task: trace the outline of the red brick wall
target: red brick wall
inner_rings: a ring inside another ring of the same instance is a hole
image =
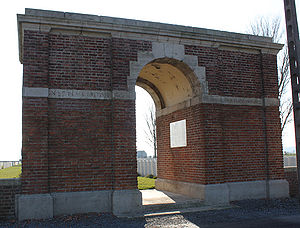
[[[220,50],[218,54],[218,74],[220,78],[218,88],[214,88],[217,90],[222,91],[222,95],[227,96],[245,97],[260,98],[261,96],[261,81],[260,60],[260,56],[256,54],[251,54],[239,52],[229,51]]]
[[[21,185],[18,179],[0,179],[0,220],[10,219],[11,218],[15,218],[15,195],[21,193]]]
[[[77,36],[51,34],[49,42],[50,43],[49,60],[49,88],[68,89],[104,90],[110,88],[110,66],[111,62],[110,49],[110,38],[100,38]]]
[[[266,156],[264,148],[265,144],[264,140],[262,116],[262,108],[253,106],[238,106],[214,104],[202,104],[174,112],[167,115],[157,118],[158,147],[158,177],[160,178],[204,184],[212,184],[230,182],[264,180],[266,177]],[[269,175],[271,179],[284,179],[281,146],[281,136],[278,130],[280,123],[275,117],[277,108],[268,108],[267,115],[267,120],[269,163]],[[182,119],[186,119],[187,123],[187,147],[170,148],[170,128],[169,124]]]
[[[295,197],[299,195],[298,184],[297,171],[297,167],[286,167],[284,170],[285,178],[289,183],[289,193],[291,197]]]
[[[113,149],[114,153],[113,161],[114,167],[114,189],[137,189],[137,171],[136,148],[136,130],[135,126],[136,122],[135,113],[135,100],[128,101],[116,100],[113,105],[114,112],[113,121],[113,135],[114,135],[113,139],[114,145]]]
[[[48,103],[47,98],[33,98],[23,97],[22,124],[22,191],[25,193],[48,193]]]
[[[39,32],[28,31],[24,30],[23,66],[23,85],[30,87],[39,87],[48,88],[48,67],[49,45],[49,37],[47,33]]]
[[[131,189],[137,186],[136,179],[137,173],[135,135],[135,116],[134,101],[125,101],[115,100],[112,108],[111,101],[87,100],[65,99],[50,99],[49,104],[49,164],[50,192],[75,191],[90,191],[111,189],[113,184],[115,189]],[[113,110],[113,127],[111,116]]]
[[[280,129],[281,129],[281,125],[280,121],[278,108],[273,106],[274,107],[267,107],[266,110],[267,135],[268,145],[269,169],[270,167],[270,178],[273,179],[284,179],[283,159],[282,146],[282,137]]]
[[[127,78],[128,78],[130,74],[129,61],[137,61],[137,53],[140,52],[151,51],[152,49],[152,43],[148,41],[136,40],[113,38],[112,41],[112,53],[113,59],[112,63],[113,65],[113,88],[117,90],[127,90]]]
[[[263,54],[262,57],[262,64],[264,79],[264,83],[265,97],[272,98],[277,98],[278,96],[278,90],[277,71],[277,56],[275,55],[267,54]]]
[[[185,45],[185,54],[198,56],[198,66],[206,66],[206,80],[208,81],[209,89],[209,94],[213,95],[241,97],[262,98],[262,91],[261,74],[263,69],[265,90],[265,97],[278,98],[277,74],[276,55],[264,54],[253,54],[235,51],[219,50],[216,48],[212,48],[189,45]],[[262,66],[261,64],[262,59]]]
[[[159,117],[157,121],[158,134],[158,174],[160,178],[206,184],[211,184],[227,182],[263,180],[268,176],[272,179],[284,179],[280,123],[278,107],[274,106],[265,108],[266,128],[264,133],[263,115],[263,108],[259,106],[226,105],[214,104],[202,104]],[[186,45],[185,54],[198,56],[198,65],[206,67],[206,79],[208,83],[209,94],[228,96],[254,98],[262,98],[263,92],[267,98],[278,98],[276,56],[267,54],[249,54],[241,52],[220,50],[216,48],[210,48]],[[169,123],[182,119],[187,119],[187,147],[170,149]],[[267,163],[266,156],[268,157],[269,169],[268,174],[266,169]],[[261,84],[264,80],[264,88]]]
[[[267,165],[266,160],[265,141],[263,129],[262,111],[262,107],[241,106],[235,107],[231,106],[227,106],[222,108],[224,117],[223,116],[223,126],[225,151],[224,152],[224,161],[226,177],[225,181],[243,181],[262,180],[266,178],[267,173],[266,169]],[[281,144],[280,124],[278,115],[278,107],[274,108],[268,108],[266,113],[267,131],[267,143],[269,170],[269,179],[283,179],[283,158]]]
[[[157,118],[156,122],[157,126],[157,141],[158,139],[157,147],[158,157],[157,161],[158,175],[159,178],[204,184],[206,179],[206,174],[205,170],[206,166],[206,159],[205,140],[206,138],[204,130],[205,124],[202,120],[204,119],[205,111],[201,106],[197,105],[163,116]],[[181,120],[186,118],[187,140],[187,147],[170,148],[170,123]]]
[[[65,99],[49,99],[49,164],[50,192],[73,191],[86,191],[110,189],[112,185],[111,180],[111,156],[112,152],[111,143],[111,119],[110,115],[111,111],[110,101]]]
[[[261,98],[261,79],[260,58],[260,54],[252,54],[234,51],[219,50],[215,48],[202,47],[189,45],[185,45],[185,53],[188,55],[194,55],[198,56],[198,66],[206,66],[206,80],[208,81],[209,89],[209,94],[214,95],[227,96],[246,97]]]
[[[22,185],[22,191],[25,193],[48,193],[48,103],[47,98],[35,98],[23,97],[22,122]],[[49,41],[48,34],[40,32],[24,31],[23,69],[23,86],[28,87],[37,87],[48,88],[48,71]]]
[[[98,100],[76,99],[36,98],[23,97],[23,162],[22,187],[23,193],[38,193],[76,191],[89,191],[109,189],[136,189],[135,105],[133,100]],[[262,106],[234,106],[215,104],[200,104],[157,118],[158,134],[158,174],[161,178],[205,184],[264,179],[266,174],[265,169],[264,137],[262,119]],[[33,31],[24,31],[24,86],[57,89],[98,90],[127,90],[127,80],[130,74],[130,61],[137,61],[137,52],[151,51],[151,42],[116,38],[50,34]],[[272,55],[262,55],[220,50],[213,48],[185,45],[185,54],[198,56],[198,65],[206,67],[206,79],[208,83],[209,94],[228,96],[258,98],[262,97],[262,71],[264,76],[266,97],[277,98],[276,57]],[[266,107],[268,149],[270,162],[270,178],[275,179],[283,177],[280,126],[277,107]],[[187,118],[187,127],[188,143],[187,147],[170,149],[169,123]]]
[[[98,100],[30,98],[23,97],[23,176],[22,180],[23,188],[23,193],[38,193],[76,191],[89,191],[111,189],[134,189],[137,185],[135,131],[135,105],[133,100]],[[99,38],[68,35],[47,34],[33,31],[24,31],[24,87],[45,87],[53,89],[102,90],[127,90],[127,79],[129,75],[129,61],[137,61],[137,52],[151,50],[151,42],[117,39],[106,37]]]

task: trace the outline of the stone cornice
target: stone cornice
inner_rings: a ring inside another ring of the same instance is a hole
[[[61,29],[65,31],[78,31],[81,35],[84,31],[86,34],[91,33],[97,34],[98,33],[109,34],[114,37],[149,40],[149,41],[168,42],[205,46],[220,47],[230,47],[246,51],[257,50],[266,53],[276,54],[282,47],[282,45],[273,43],[270,38],[250,35],[227,32],[186,26],[168,24],[135,20],[92,15],[53,11],[30,9],[26,9],[24,14],[19,14],[18,18],[20,60],[22,63],[22,53],[23,33],[24,29],[49,32],[55,29]]]

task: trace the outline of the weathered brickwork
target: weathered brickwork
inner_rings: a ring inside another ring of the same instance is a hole
[[[142,52],[151,51],[152,47],[152,46],[151,42],[145,41],[135,40],[123,39],[113,38],[112,41],[112,55],[113,59],[112,63],[113,73],[113,89],[120,90],[127,90],[127,80],[129,76],[130,73],[129,66],[130,61],[137,61],[137,54],[138,52]]]
[[[205,112],[201,106],[193,106],[183,110],[177,111],[171,114],[157,118],[156,125],[157,123],[158,155],[157,165],[158,169],[158,177],[165,179],[196,183],[205,184],[206,178],[206,163],[205,136],[205,132],[203,131],[205,124],[202,120],[205,114]],[[187,140],[187,147],[170,148],[170,123],[181,120],[186,118]]]
[[[270,38],[173,25],[90,15],[31,9],[26,9],[24,15],[18,15],[18,24],[20,59],[24,66],[23,85],[23,124],[21,194],[16,198],[18,220],[37,218],[45,219],[66,214],[96,212],[111,212],[118,216],[135,215],[142,206],[142,196],[137,187],[136,130],[135,99],[134,85],[138,85],[147,90],[155,102],[157,111],[158,170],[157,189],[183,194],[203,200],[207,204],[227,204],[232,200],[268,197],[264,190],[268,178],[272,197],[286,197],[288,193],[288,184],[284,179],[278,99],[276,56],[282,45],[272,43]],[[184,119],[186,123],[187,146],[170,148],[170,123]],[[40,210],[41,205],[46,210]]]
[[[261,64],[263,69],[264,87],[264,97],[266,98],[270,98],[274,97],[277,98],[278,96],[278,87],[277,78],[273,76],[276,75],[277,75],[277,59],[276,55],[267,54],[263,54],[262,57]]]
[[[258,98],[262,98],[262,91],[261,84],[262,86],[261,76],[263,67],[265,93],[265,97],[277,97],[278,91],[277,79],[273,76],[277,74],[276,55],[264,54],[253,54],[236,51],[219,50],[216,48],[211,48],[195,46],[185,45],[185,53],[189,55],[194,55],[198,56],[198,62],[199,66],[206,66],[206,71],[207,79],[209,86],[209,93],[217,95],[226,96],[247,97]]]
[[[22,191],[25,193],[48,193],[48,103],[47,98],[23,98],[22,129]]]
[[[133,101],[88,100],[33,98],[24,98],[23,119],[23,193],[34,193],[105,190],[113,188],[118,189],[136,189],[135,134],[135,113]],[[268,157],[270,170],[268,174],[266,170],[266,157],[262,107],[235,106],[216,104],[203,104],[193,106],[158,118],[158,171],[161,178],[205,184],[211,184],[240,181],[264,180],[267,174],[271,179],[283,178],[280,125],[277,107],[267,108],[266,115]],[[137,52],[151,51],[151,42],[107,37],[87,37],[71,35],[45,34],[40,32],[26,31],[24,35],[24,86],[63,89],[98,90],[127,90],[127,79],[130,73],[129,61],[137,61]],[[255,54],[204,47],[185,45],[185,54],[198,56],[198,65],[206,67],[209,94],[238,97],[257,98],[262,97],[262,74],[265,82],[264,92],[267,97],[277,98],[276,67],[276,56]],[[169,123],[182,119],[187,119],[188,147],[170,149]],[[29,158],[34,157],[34,162]]]
[[[38,193],[48,193],[48,98],[43,98],[23,97],[22,124],[22,175],[22,192],[31,194]],[[41,32],[25,31],[24,40],[24,52],[23,73],[23,86],[33,87],[48,88],[48,68],[49,46],[49,34]],[[26,152],[30,150],[30,154]]]
[[[283,159],[282,146],[282,138],[281,131],[279,130],[281,126],[280,122],[279,113],[278,107],[267,107],[266,110],[266,116],[267,140],[268,158],[269,162],[270,176],[271,179],[284,179]]]
[[[270,179],[273,186],[281,185],[276,196],[285,196],[287,189],[283,167],[278,97],[276,55],[281,47],[267,38],[155,23],[104,17],[27,9],[25,15],[19,15],[20,55],[24,67],[23,102],[22,193],[18,200],[21,218],[24,204],[28,202],[49,202],[47,216],[39,218],[48,218],[54,215],[95,210],[94,204],[84,198],[93,196],[100,201],[102,211],[118,214],[132,212],[142,204],[141,195],[137,190],[136,129],[134,87],[137,83],[152,95],[157,105],[158,173],[158,182],[167,187],[186,181],[193,189],[188,193],[211,203],[220,203],[209,197],[216,190],[225,201],[254,197],[248,190],[243,196],[231,189],[238,184],[240,189],[255,185],[264,186],[264,180]],[[186,119],[187,147],[170,148],[170,123]],[[31,215],[25,218],[33,218],[39,210],[37,205]],[[80,204],[80,208],[74,208],[71,203]],[[255,197],[266,197],[260,192]],[[118,204],[121,198],[125,203]]]
[[[299,194],[298,186],[297,169],[296,167],[287,167],[284,169],[285,173],[285,178],[289,183],[289,193],[291,197],[297,197]]]
[[[36,193],[104,190],[113,189],[132,189],[136,188],[135,127],[135,108],[134,101],[85,100],[67,99],[23,98],[23,177],[22,181],[23,187],[23,193]],[[45,34],[34,31],[27,31],[25,34],[24,45],[27,51],[24,56],[24,86],[35,87],[47,87],[55,89],[100,90],[118,89],[123,90],[127,89],[127,79],[129,75],[129,61],[136,61],[138,51],[151,50],[151,42],[119,39],[87,37],[67,35]],[[114,67],[111,69],[112,62]]]
[[[110,87],[110,67],[111,63],[110,50],[110,38],[100,38],[77,36],[51,34],[50,36],[49,67],[49,84],[50,88],[69,89],[79,89],[100,90],[104,90]]]
[[[158,176],[161,178],[193,183],[208,184],[214,184],[228,182],[233,182],[263,180],[267,178],[267,168],[265,146],[262,117],[262,107],[239,106],[237,109],[235,106],[213,105],[196,105],[158,118],[157,122],[158,142]],[[272,109],[270,108],[267,113],[269,124],[267,126],[268,131],[269,175],[270,179],[284,179],[281,148],[281,136],[278,132],[278,128],[280,123],[278,117],[278,108]],[[174,148],[170,148],[170,123],[176,121],[186,119],[187,123],[187,147]]]
[[[157,121],[158,135],[158,171],[161,178],[195,183],[210,184],[229,182],[251,181],[268,179],[284,179],[282,159],[282,151],[279,114],[278,107],[267,107],[265,112],[266,130],[264,130],[263,117],[263,107],[240,106],[205,104],[180,110],[166,116],[159,117]],[[205,66],[209,92],[211,94],[227,96],[261,98],[264,91],[265,97],[276,98],[278,94],[276,74],[276,56],[263,54],[249,54],[241,52],[229,51],[193,46],[185,46],[185,53],[198,56],[199,66]],[[177,148],[170,148],[170,136],[169,123],[183,119],[187,119],[187,147]],[[195,164],[190,166],[186,164]]]
[[[20,180],[12,179],[0,179],[0,220],[13,219],[15,218],[15,195],[21,193],[21,185],[19,181]]]
[[[114,169],[114,189],[120,190],[121,189],[137,189],[137,172],[136,149],[136,128],[135,124],[136,120],[135,115],[135,101],[125,101],[117,100],[113,102],[114,115],[113,116],[113,150],[114,152],[112,156]]]
[[[49,35],[48,33],[29,31],[24,31],[24,49],[23,54],[24,58],[23,65],[23,85],[30,87],[43,87],[48,88],[48,74],[49,52]]]
[[[111,189],[111,156],[112,152],[111,147],[111,116],[110,118],[111,109],[109,101],[86,100],[66,99],[49,99],[49,176],[50,192],[79,191],[87,191]]]

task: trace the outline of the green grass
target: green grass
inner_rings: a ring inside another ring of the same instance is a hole
[[[296,156],[296,154],[294,153],[288,153],[284,154],[284,156]]]
[[[143,177],[141,177],[139,175],[138,180],[138,189],[140,190],[151,189],[155,188],[155,179]]]
[[[21,173],[21,165],[16,165],[18,166],[13,166],[8,168],[2,169],[0,169],[0,179],[15,178],[19,178]]]

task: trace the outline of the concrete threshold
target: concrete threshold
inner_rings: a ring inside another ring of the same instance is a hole
[[[179,210],[171,210],[159,212],[155,212],[151,213],[152,212],[147,213],[147,212],[143,214],[143,217],[161,216],[166,215],[170,215],[186,213],[198,212],[205,211],[216,210],[220,210],[232,208],[232,206],[206,206],[204,205],[200,207],[194,207],[181,209]]]
[[[142,203],[144,206],[147,205],[166,204],[173,204],[180,203],[193,202],[197,201],[198,202],[203,202],[198,199],[194,198],[193,198],[179,194],[174,193],[166,191],[159,191],[155,189],[151,189],[147,190],[140,190],[140,191],[142,194]]]
[[[202,211],[215,210],[226,209],[232,206],[212,206],[204,205],[204,202],[196,198],[193,198],[179,194],[169,192],[165,191],[160,191],[153,189],[149,190],[141,190],[143,203],[142,210],[139,214],[134,217],[147,217],[154,216],[167,215],[185,213]]]

